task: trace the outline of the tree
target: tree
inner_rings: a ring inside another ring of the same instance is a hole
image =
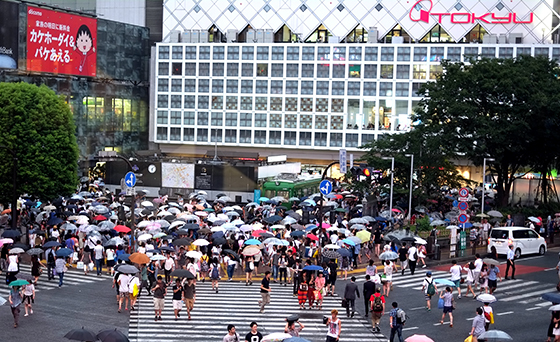
[[[17,157],[17,188],[19,194],[28,194],[44,200],[50,200],[62,195],[68,195],[75,191],[78,180],[77,175],[77,161],[79,156],[72,113],[64,98],[55,94],[52,90],[45,86],[38,86],[25,83],[0,83],[0,144],[14,151]],[[7,151],[0,149],[0,157],[4,162],[0,164],[0,202],[9,203],[12,196],[12,155]]]
[[[435,82],[427,83],[421,90],[429,96],[420,101],[420,108],[413,117],[413,122],[420,122],[413,130],[432,144],[439,146],[442,155],[448,158],[466,158],[481,166],[484,156],[496,159],[489,168],[496,174],[497,196],[498,205],[507,205],[511,187],[517,173],[523,170],[526,166],[535,168],[545,174],[554,164],[559,153],[554,147],[555,134],[560,128],[560,122],[557,110],[560,103],[560,86],[557,63],[542,57],[521,56],[515,59],[488,59],[472,60],[468,63],[460,63],[442,62],[444,72]]]

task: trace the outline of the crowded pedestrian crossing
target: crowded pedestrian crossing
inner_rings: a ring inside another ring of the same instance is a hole
[[[287,317],[293,314],[300,314],[300,321],[305,327],[299,335],[311,341],[324,341],[327,331],[322,321],[324,315],[330,315],[331,309],[337,309],[342,323],[341,341],[385,341],[382,335],[373,333],[369,322],[363,319],[346,317],[345,309],[341,307],[341,299],[337,296],[329,296],[324,299],[322,310],[312,309],[300,310],[297,297],[294,297],[292,287],[272,283],[271,302],[266,307],[264,313],[259,313],[260,281],[256,281],[252,286],[246,286],[244,282],[220,282],[219,293],[215,293],[208,282],[204,283],[198,281],[196,289],[196,300],[191,320],[187,320],[187,310],[183,309],[181,317],[176,321],[173,314],[171,289],[168,289],[161,321],[155,321],[152,297],[144,295],[138,298],[138,309],[131,312],[130,316],[129,337],[130,341],[142,342],[147,341],[220,341],[227,332],[227,324],[234,324],[243,342],[245,334],[249,332],[249,326],[252,321],[257,322],[260,332],[265,335],[284,331]]]

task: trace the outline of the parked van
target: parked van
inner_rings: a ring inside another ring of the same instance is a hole
[[[501,254],[506,255],[509,249],[509,244],[514,246],[513,250],[517,259],[522,255],[533,254],[538,254],[542,255],[546,252],[547,246],[545,239],[532,229],[524,227],[500,227],[498,228],[493,228],[490,233],[487,249],[490,254],[492,247],[496,249],[497,254]]]

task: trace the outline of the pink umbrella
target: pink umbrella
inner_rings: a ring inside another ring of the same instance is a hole
[[[394,208],[391,210],[394,212],[400,213],[402,212],[398,209]]]
[[[166,199],[160,197],[158,198],[153,199],[153,202],[156,203],[160,203],[160,204],[164,202],[165,200]]]
[[[327,229],[331,227],[331,225],[327,223],[323,222],[321,225],[322,228]]]
[[[317,241],[320,239],[315,235],[313,234],[307,234],[307,237],[312,240]]]
[[[154,223],[150,223],[147,227],[146,225],[146,230],[150,231],[151,230],[155,230],[161,228],[161,225],[159,223],[153,222]]]
[[[4,244],[10,244],[14,242],[13,239],[9,238],[2,238],[4,239],[0,239],[0,246],[2,246]]]
[[[434,342],[434,340],[430,338],[425,335],[421,335],[415,334],[405,339],[405,342]]]

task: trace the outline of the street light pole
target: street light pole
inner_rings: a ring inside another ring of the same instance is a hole
[[[392,212],[393,196],[394,168],[394,157],[384,157],[381,159],[387,160],[391,160],[391,178],[390,195],[389,208],[390,216],[390,221],[392,226]]]
[[[491,162],[495,160],[494,158],[484,158],[483,160],[483,164],[482,183],[482,197],[481,210],[481,214],[484,214],[485,200],[485,188],[484,183],[485,185],[486,164],[486,160],[487,161]]]
[[[411,217],[412,203],[413,183],[413,174],[414,158],[414,154],[405,154],[405,156],[410,157],[411,157],[410,179],[409,200],[409,206],[407,218],[410,222]]]

